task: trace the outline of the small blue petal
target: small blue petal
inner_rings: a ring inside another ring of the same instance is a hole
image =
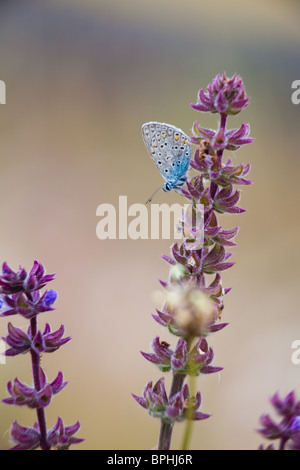
[[[0,310],[1,310],[3,303],[3,299],[1,295],[0,297]]]
[[[56,301],[57,297],[57,292],[53,290],[48,290],[43,299],[43,304],[47,307],[49,307]]]
[[[294,432],[295,432],[295,433],[300,431],[300,416],[297,416],[293,418],[292,423],[290,427],[290,430]]]

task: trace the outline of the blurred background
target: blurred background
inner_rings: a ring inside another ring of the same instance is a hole
[[[128,196],[128,205],[144,202],[162,181],[143,144],[140,129],[142,123],[152,120],[171,123],[189,133],[195,119],[207,127],[217,127],[216,117],[198,113],[188,106],[195,101],[199,88],[205,87],[216,74],[225,70],[229,76],[236,72],[242,76],[251,102],[248,108],[228,121],[228,127],[239,127],[242,122],[249,122],[255,142],[230,155],[234,162],[251,162],[253,186],[243,188],[241,204],[249,212],[236,216],[222,216],[222,224],[227,227],[240,226],[234,258],[236,266],[223,275],[223,285],[234,288],[225,299],[223,319],[231,325],[208,339],[214,348],[216,365],[225,367],[222,372],[197,379],[203,401],[201,411],[213,414],[209,420],[195,424],[191,449],[256,449],[263,440],[255,431],[261,413],[270,411],[269,398],[277,390],[283,395],[295,388],[300,397],[300,367],[291,363],[292,342],[300,338],[300,323],[297,293],[299,286],[299,123],[300,107],[291,103],[291,83],[300,78],[300,51],[299,2],[290,0],[271,2],[186,0],[182,2],[171,0],[96,0],[0,1],[0,79],[6,82],[8,104],[0,106],[0,262],[6,261],[14,270],[20,265],[30,269],[35,258],[43,263],[49,273],[56,272],[56,279],[49,287],[58,291],[56,310],[38,317],[40,329],[47,321],[56,329],[63,323],[73,340],[54,354],[43,354],[42,364],[50,381],[61,369],[69,383],[46,410],[48,427],[52,427],[60,415],[68,426],[80,419],[82,426],[78,436],[87,439],[77,449],[152,449],[157,443],[160,421],[152,419],[131,397],[131,392],[141,394],[147,380],[157,380],[162,374],[140,356],[140,350],[148,351],[153,337],[157,335],[174,345],[174,339],[152,319],[154,291],[159,290],[158,279],[168,279],[168,266],[159,256],[168,252],[172,240],[99,240],[96,235],[96,208],[103,203],[118,205],[119,194]],[[6,382],[15,377],[32,384],[29,356],[9,358],[0,368],[0,397],[7,397]],[[24,425],[32,425],[35,419],[34,411],[1,404],[0,447],[9,448],[9,429],[13,419]],[[180,195],[159,192],[154,202],[182,202]],[[176,425],[172,448],[180,448],[183,426]],[[14,325],[27,329],[27,321],[11,316]],[[7,321],[1,318],[0,335],[5,336]]]

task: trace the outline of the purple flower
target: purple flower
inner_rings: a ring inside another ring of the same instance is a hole
[[[180,391],[169,398],[168,397],[165,389],[164,378],[160,378],[153,387],[152,382],[148,382],[144,388],[143,397],[132,394],[133,398],[144,408],[148,410],[149,414],[154,417],[158,417],[167,422],[182,421],[187,417],[188,410],[191,405],[193,407],[192,414],[192,420],[201,420],[206,419],[211,415],[197,411],[201,404],[201,396],[200,392],[197,392],[196,397],[190,397],[188,386],[184,385]]]
[[[37,344],[37,335],[33,338],[32,343],[32,347],[41,353],[42,352],[52,352],[56,350],[60,347],[68,342],[72,338],[70,337],[62,338],[64,334],[65,328],[63,324],[57,331],[52,332],[50,325],[46,323],[43,333],[40,333],[40,337],[39,344]]]
[[[78,422],[70,426],[64,426],[62,419],[59,417],[54,427],[48,431],[46,440],[50,448],[55,448],[58,450],[63,450],[68,449],[71,444],[77,444],[85,440],[73,436],[80,429],[80,423]],[[15,445],[11,450],[33,450],[39,447],[41,442],[41,435],[38,423],[34,424],[33,428],[29,427],[25,427],[18,424],[15,420],[12,425],[11,434],[11,438]]]
[[[214,357],[213,348],[209,347],[206,338],[200,338],[197,342],[193,349],[191,350],[189,358],[188,370],[190,375],[209,374],[221,371],[223,367],[212,366],[211,363]]]
[[[215,210],[220,213],[231,213],[235,214],[245,212],[245,209],[240,208],[235,206],[240,198],[240,191],[234,189],[232,185],[226,187],[216,191],[214,195],[214,199],[213,206]]]
[[[296,399],[294,391],[292,391],[287,396],[282,399],[280,398],[278,393],[274,394],[270,401],[280,418],[279,422],[274,421],[269,414],[263,414],[260,418],[260,422],[262,427],[257,430],[266,438],[272,440],[279,439],[279,449],[283,451],[285,447],[295,450],[300,450],[300,402]]]
[[[270,444],[264,448],[265,447],[261,444],[258,449],[259,450],[275,450],[275,448],[273,444]]]
[[[38,261],[34,261],[33,267],[29,273],[23,268],[19,267],[19,271],[15,272],[10,268],[6,262],[3,265],[2,274],[0,277],[0,293],[8,295],[15,294],[19,292],[31,292],[40,289],[46,285],[46,284],[54,279],[55,274],[46,275],[44,266],[40,263]]]
[[[233,254],[230,252],[226,253],[223,245],[215,244],[212,248],[204,247],[200,250],[190,251],[185,249],[184,244],[180,246],[176,243],[171,248],[173,257],[163,255],[162,258],[172,265],[178,263],[184,265],[188,274],[191,275],[200,275],[204,273],[213,274],[228,269],[234,265],[234,263],[225,261]]]
[[[240,148],[240,146],[247,144],[252,143],[255,139],[248,137],[250,132],[250,128],[249,124],[242,124],[239,129],[232,129],[224,132],[222,129],[216,131],[211,129],[207,129],[203,127],[196,121],[193,126],[193,132],[194,136],[190,139],[193,144],[199,145],[202,140],[209,140],[212,147],[216,150],[225,150],[234,151]]]
[[[56,378],[51,383],[47,383],[45,374],[40,367],[40,373],[41,389],[37,391],[35,387],[30,387],[15,378],[13,384],[10,380],[7,384],[7,388],[9,393],[10,393],[11,397],[1,400],[7,404],[12,404],[20,406],[26,405],[32,408],[38,408],[48,406],[50,403],[53,395],[59,393],[67,384],[67,382],[63,382],[63,376],[62,372],[59,372]]]
[[[23,353],[27,352],[31,347],[31,339],[28,334],[27,334],[20,329],[14,327],[9,321],[8,326],[8,335],[2,338],[10,348],[5,352],[5,356],[12,356]]]
[[[47,322],[43,334],[39,330],[33,338],[32,336],[31,327],[28,328],[27,334],[20,329],[15,327],[9,322],[8,325],[8,335],[2,338],[10,348],[5,353],[6,356],[14,356],[18,354],[25,353],[31,349],[39,354],[43,352],[52,352],[56,350],[71,339],[70,337],[62,338],[65,330],[63,325],[53,333],[50,326]]]
[[[248,105],[249,100],[246,96],[243,81],[239,75],[235,74],[230,78],[227,77],[224,71],[223,74],[218,74],[208,86],[206,92],[201,88],[198,94],[198,100],[197,104],[191,104],[191,107],[198,111],[225,114],[237,114]]]
[[[37,448],[40,444],[40,433],[36,425],[34,428],[26,427],[19,425],[16,420],[12,424],[11,433],[11,437],[12,441],[16,444],[11,450],[33,450]]]
[[[141,352],[144,357],[151,362],[157,365],[161,371],[165,372],[171,370],[175,373],[194,375],[207,374],[221,371],[223,368],[210,365],[214,356],[212,348],[208,346],[208,344],[205,338],[200,338],[189,354],[186,341],[182,338],[180,338],[174,350],[170,349],[168,344],[164,342],[160,342],[157,336],[152,343],[152,348],[155,353],[147,353]]]
[[[1,317],[9,316],[19,314],[28,319],[32,318],[40,313],[54,310],[52,306],[57,297],[57,293],[53,290],[45,291],[41,297],[40,291],[36,290],[30,294],[30,299],[26,293],[21,292],[10,296],[6,295],[4,297],[4,303],[2,309]]]
[[[233,166],[230,158],[227,158],[226,162],[219,168],[217,160],[215,156],[203,153],[201,154],[199,149],[197,149],[194,154],[194,158],[191,162],[191,167],[202,173],[202,175],[192,179],[189,183],[193,186],[200,180],[208,179],[221,186],[227,186],[231,184],[242,185],[247,185],[252,184],[251,180],[246,180],[243,176],[247,175],[250,170],[250,164],[245,165],[241,164],[235,167]],[[193,197],[192,193],[185,190],[184,195],[190,199]],[[203,195],[197,193],[196,197],[200,197]],[[203,190],[204,190],[203,182],[202,184]]]
[[[171,362],[173,351],[169,349],[169,344],[165,342],[160,342],[159,337],[155,337],[151,345],[154,352],[152,353],[147,353],[140,351],[144,358],[157,365],[161,371],[169,371],[171,368]]]
[[[68,449],[70,445],[80,443],[84,441],[84,439],[74,437],[74,434],[78,431],[80,427],[80,423],[79,421],[74,424],[69,426],[65,426],[61,418],[59,417],[54,427],[50,429],[47,435],[47,438],[50,443],[52,447],[54,447],[58,450],[64,450]]]

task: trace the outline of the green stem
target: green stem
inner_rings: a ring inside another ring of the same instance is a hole
[[[187,415],[185,424],[185,428],[183,436],[182,445],[181,449],[184,450],[188,450],[189,448],[192,433],[193,425],[193,420],[194,404],[192,399],[189,407],[187,411]],[[190,396],[191,398],[195,396],[196,394],[196,380],[195,376],[189,375],[189,386]]]

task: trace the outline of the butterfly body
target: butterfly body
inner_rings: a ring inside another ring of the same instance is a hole
[[[149,122],[142,125],[142,134],[144,142],[148,152],[156,166],[166,182],[162,188],[165,192],[178,189],[184,184],[187,178],[186,174],[188,169],[192,153],[192,146],[188,137],[182,130],[170,124],[155,122]]]

